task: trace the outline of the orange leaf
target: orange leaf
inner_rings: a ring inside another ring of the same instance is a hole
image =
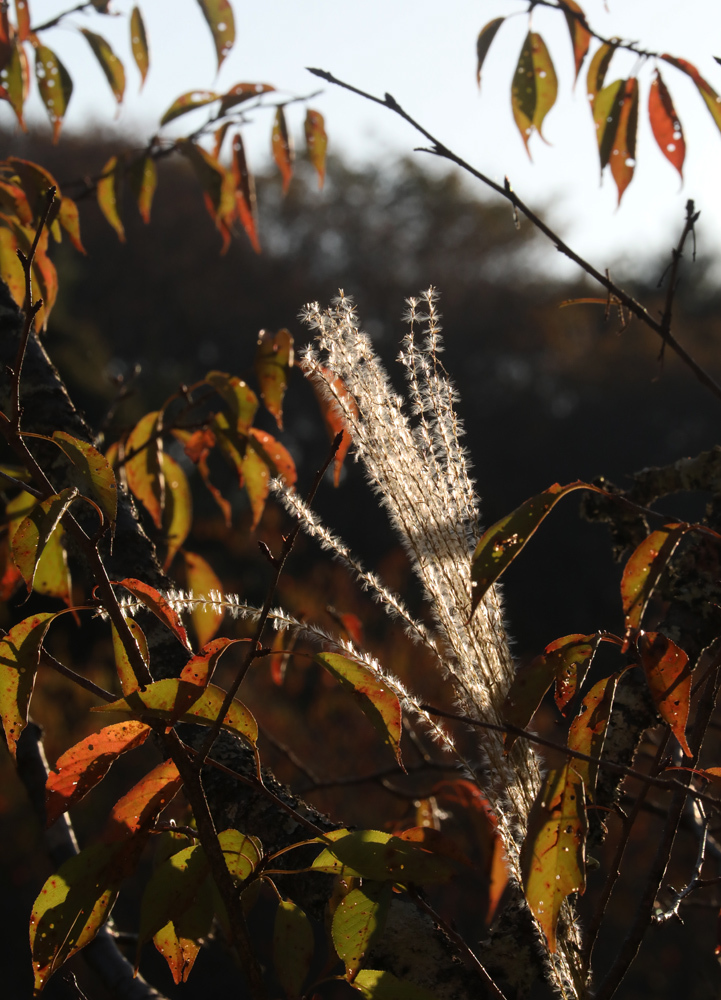
[[[111,843],[130,837],[150,827],[160,813],[174,797],[182,786],[182,780],[174,763],[169,759],[156,766],[115,803],[104,834],[104,842]]]
[[[79,221],[79,215],[76,203],[71,199],[67,197],[61,197],[58,214],[58,219],[63,229],[67,232],[71,242],[76,249],[85,255],[86,252],[81,241]]]
[[[309,160],[316,169],[318,176],[318,186],[321,190],[324,185],[327,150],[327,136],[324,126],[324,117],[318,112],[308,108],[304,126],[306,142]]]
[[[166,600],[157,590],[137,579],[131,578],[126,578],[118,582],[118,585],[123,587],[139,601],[145,605],[167,627],[174,633],[184,646],[189,647],[186,631],[177,613]]]
[[[531,811],[528,830],[521,851],[524,891],[530,908],[546,939],[550,953],[556,953],[556,927],[562,902],[572,892],[583,894],[585,887],[585,852],[586,820],[583,781],[568,763],[564,768],[549,772]]]
[[[46,782],[46,821],[48,828],[62,814],[79,801],[104,777],[118,756],[144,743],[151,731],[149,726],[139,721],[129,720],[124,722],[109,726],[75,744],[58,759]]]
[[[343,407],[347,409],[357,418],[359,414],[358,408],[355,400],[341,379],[325,368],[321,368],[325,381],[312,379],[312,385],[317,399],[330,441],[333,442],[339,432],[343,431],[343,438],[335,456],[334,465],[334,486],[338,487],[343,463],[352,442],[351,430],[343,412]]]
[[[159,411],[152,411],[144,416],[135,427],[129,436],[125,446],[127,454],[131,456],[124,465],[128,486],[149,512],[157,528],[161,530],[163,523],[163,512],[165,497],[165,483],[162,461],[162,438],[158,433],[161,417]]]
[[[250,641],[245,639],[235,640],[228,638],[218,638],[206,644],[198,655],[192,657],[184,667],[181,673],[180,680],[198,686],[203,689],[207,686],[213,675],[220,658],[229,646],[239,642]]]
[[[638,121],[638,82],[636,78],[630,78],[625,82],[623,94],[623,101],[620,108],[618,125],[610,157],[610,166],[618,191],[618,204],[633,176],[635,165],[637,125]]]
[[[686,60],[665,54],[661,58],[685,73],[692,79],[696,87],[707,106],[717,126],[721,131],[721,98],[711,86],[701,75],[695,66]]]
[[[232,164],[231,168],[235,184],[235,195],[238,217],[256,253],[261,252],[257,229],[255,187],[253,178],[248,169],[241,135],[237,134],[233,140]]]
[[[278,107],[272,132],[272,151],[273,157],[280,171],[282,179],[283,194],[287,193],[293,173],[293,152],[288,133],[283,107]]]
[[[636,645],[654,703],[660,715],[669,726],[687,758],[692,756],[685,734],[686,724],[688,720],[692,669],[688,664],[688,655],[662,632],[642,632],[637,639]]]
[[[282,404],[287,385],[288,373],[294,362],[293,337],[285,327],[274,335],[265,330],[261,330],[258,338],[254,365],[254,369],[260,385],[261,397],[268,411],[273,415],[280,430],[283,430],[282,411]]]
[[[685,527],[675,524],[669,524],[646,537],[631,555],[625,566],[621,583],[621,593],[626,629],[639,628],[649,599],[658,580],[673,554],[680,539],[684,533]]]
[[[686,149],[682,127],[674,106],[671,96],[658,70],[657,69],[649,91],[649,119],[655,139],[662,153],[677,170],[682,178],[682,173]]]
[[[297,478],[295,464],[290,454],[284,446],[271,435],[252,426],[249,433],[248,443],[251,449],[256,451],[269,468],[273,475],[281,479],[289,487],[293,487]]]
[[[224,116],[229,109],[264,93],[273,92],[276,88],[270,84],[250,83],[239,83],[230,88],[222,97],[219,113],[220,117]]]
[[[575,0],[565,0],[564,11],[571,38],[574,55],[575,67],[575,78],[578,79],[581,67],[590,46],[591,34],[588,28],[584,12]],[[571,11],[575,12],[580,17],[575,17]]]

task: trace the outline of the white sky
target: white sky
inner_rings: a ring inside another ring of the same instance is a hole
[[[721,135],[690,80],[669,66],[661,68],[684,127],[687,146],[684,186],[656,146],[644,113],[652,66],[640,67],[642,108],[635,177],[618,210],[611,175],[600,186],[594,130],[584,93],[586,61],[575,94],[570,43],[563,15],[539,7],[534,11],[532,27],[546,38],[559,78],[559,99],[543,127],[549,146],[535,136],[530,143],[535,162],[530,163],[510,113],[510,82],[528,23],[527,15],[514,16],[501,27],[486,61],[480,95],[475,84],[475,41],[480,28],[492,18],[526,10],[521,0],[338,0],[233,0],[238,40],[217,78],[214,46],[195,0],[140,0],[151,47],[151,69],[142,95],[138,93],[139,77],[129,52],[127,18],[77,14],[42,37],[68,67],[76,85],[66,121],[68,131],[101,124],[148,139],[161,115],[178,95],[195,88],[225,91],[237,82],[271,82],[284,93],[300,95],[324,88],[311,104],[324,114],[332,148],[359,162],[385,162],[389,156],[408,153],[421,140],[410,127],[390,112],[315,79],[303,67],[317,66],[379,96],[388,90],[404,108],[447,145],[499,182],[507,173],[516,192],[533,206],[546,206],[551,220],[579,252],[601,268],[626,255],[625,274],[641,259],[669,249],[682,225],[686,200],[692,197],[703,214],[698,228],[699,248],[721,258],[721,200],[718,193]],[[640,40],[642,46],[688,58],[721,93],[721,69],[711,57],[721,53],[721,3],[711,0],[581,0],[590,23],[599,33]],[[115,101],[77,26],[103,33],[127,66],[126,102],[117,117]],[[245,131],[252,169],[267,165],[272,112],[265,112]],[[29,0],[35,24],[75,4],[69,0]],[[617,53],[606,81],[630,74],[634,57]],[[301,146],[303,105],[288,109],[290,127]],[[178,134],[201,123],[202,110],[178,121]],[[0,102],[0,123],[12,128],[14,118],[7,105]],[[113,11],[128,14],[132,0],[114,0]],[[558,267],[558,254],[549,248],[546,266]],[[45,115],[36,103],[30,121]]]

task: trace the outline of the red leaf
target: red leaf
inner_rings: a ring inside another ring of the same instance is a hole
[[[178,614],[157,590],[139,580],[132,578],[127,578],[117,582],[158,617],[160,621],[170,629],[187,648],[189,648],[187,634]]]
[[[659,632],[643,632],[638,636],[636,644],[652,697],[660,715],[669,726],[687,757],[692,756],[685,734],[686,724],[688,719],[692,668],[688,667],[688,655],[671,640]]]
[[[229,645],[239,642],[245,642],[250,640],[242,639],[218,638],[206,644],[198,655],[192,657],[184,667],[180,676],[180,681],[190,683],[204,689],[211,680],[219,660]]]
[[[250,427],[248,443],[250,447],[255,450],[267,465],[275,476],[283,480],[286,486],[293,487],[297,478],[295,463],[286,448],[271,435],[254,427]]]
[[[677,170],[682,178],[682,173],[686,149],[682,127],[674,106],[671,96],[658,70],[657,69],[649,91],[649,119],[655,139],[662,153]]]
[[[83,798],[106,774],[118,756],[144,743],[151,730],[149,726],[139,721],[129,720],[105,728],[87,737],[65,752],[57,761],[46,782],[46,807],[47,827],[51,826],[60,815]]]
[[[721,98],[711,86],[701,75],[695,66],[686,60],[665,54],[660,57],[686,74],[692,79],[709,110],[717,126],[721,131]]]
[[[343,431],[343,438],[335,456],[334,465],[334,485],[338,487],[343,463],[352,442],[352,434],[347,420],[343,412],[344,407],[356,418],[360,415],[355,400],[340,378],[332,373],[329,369],[321,368],[324,379],[313,378],[311,382],[318,401],[330,441],[334,441],[339,432]]]

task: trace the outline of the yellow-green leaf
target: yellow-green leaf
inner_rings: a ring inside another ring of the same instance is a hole
[[[386,971],[362,969],[350,985],[368,1000],[438,1000],[437,995],[426,989],[413,983],[399,979],[391,973]]]
[[[254,448],[246,448],[245,454],[241,461],[240,467],[242,480],[241,484],[245,487],[250,503],[252,515],[251,530],[255,530],[259,523],[265,507],[265,503],[269,492],[270,472],[268,465]]]
[[[53,127],[53,141],[57,142],[72,93],[73,85],[70,75],[58,57],[51,49],[44,45],[38,45],[35,50],[35,68],[39,91]]]
[[[98,712],[117,712],[139,718],[159,719],[172,725],[178,722],[189,722],[212,725],[220,712],[225,695],[223,690],[213,685],[203,689],[194,684],[175,678],[168,678],[151,683],[143,690],[134,692],[123,698],[94,708]],[[223,722],[223,728],[241,735],[254,745],[257,741],[258,733],[257,722],[249,710],[239,700],[233,700]]]
[[[262,845],[258,838],[245,835],[236,829],[231,828],[218,833],[218,839],[229,871],[238,884],[246,880],[252,873],[258,865],[263,854]]]
[[[23,131],[27,131],[24,119],[24,104],[27,97],[29,80],[29,70],[27,57],[24,48],[16,35],[11,44],[11,52],[9,60],[0,69],[0,99],[5,99],[10,103],[17,117]]]
[[[205,91],[193,90],[178,97],[170,106],[163,115],[160,121],[160,125],[162,126],[179,117],[198,108],[218,100],[220,95],[213,91]]]
[[[71,242],[78,251],[85,254],[86,252],[81,241],[78,209],[76,203],[71,199],[67,197],[62,197],[59,203],[58,220],[63,229],[67,232]]]
[[[59,526],[62,518],[78,494],[77,488],[68,488],[35,505],[13,534],[12,543],[13,560],[22,574],[27,586],[28,594],[32,590],[38,564],[51,537]]]
[[[601,758],[608,723],[613,705],[619,674],[615,674],[597,682],[582,701],[578,714],[571,724],[568,739],[568,748],[596,758]],[[572,765],[583,781],[588,799],[592,801],[594,797],[598,770],[598,764],[574,758]]]
[[[122,102],[125,86],[125,71],[122,63],[115,54],[106,39],[101,36],[86,29],[80,28],[81,32],[86,38],[95,56],[98,61],[118,103]]]
[[[256,376],[260,384],[261,397],[267,409],[274,417],[279,428],[283,430],[282,405],[287,385],[288,373],[294,362],[293,337],[287,329],[283,328],[274,335],[265,330],[261,330],[258,338],[254,366]]]
[[[587,92],[588,100],[593,108],[597,96],[603,87],[609,65],[615,51],[615,45],[604,43],[599,48],[594,55],[589,66],[587,77]]]
[[[152,938],[170,921],[176,922],[193,903],[209,872],[209,866],[206,855],[200,844],[195,844],[176,853],[155,868],[145,888],[142,899],[138,937],[138,955],[143,945]]]
[[[36,567],[33,585],[33,589],[38,593],[59,598],[69,605],[71,604],[71,585],[64,542],[64,530],[60,524],[50,536],[45,545]],[[7,512],[10,518],[9,535],[12,538],[26,517],[30,514],[37,503],[36,499],[26,492],[22,492],[7,504]]]
[[[364,713],[380,733],[398,761],[402,765],[400,746],[402,727],[402,718],[401,707],[397,697],[387,684],[367,666],[340,654],[332,653],[318,653],[314,658],[337,679],[345,689],[351,692]]]
[[[321,842],[327,844],[311,864],[313,870],[338,875],[368,879],[377,882],[387,881],[401,885],[445,882],[449,880],[457,869],[449,859],[424,850],[419,845],[381,831],[373,830],[350,831],[342,829],[328,833]]]
[[[48,878],[34,904],[30,921],[30,941],[35,979],[35,995],[39,994],[51,975],[73,955],[91,941],[108,917],[117,897],[117,881],[113,875],[113,860],[118,851],[117,845],[95,844],[84,849],[64,863],[57,872]]]
[[[478,85],[480,88],[482,67],[493,40],[498,30],[505,19],[504,17],[499,17],[492,20],[483,27],[478,36],[476,44],[477,62],[476,76]]]
[[[138,423],[129,436],[125,446],[126,454],[130,456],[124,465],[128,486],[137,499],[145,506],[157,528],[162,529],[165,500],[165,482],[162,461],[162,439],[158,432],[160,420],[160,411],[152,411],[144,416]]]
[[[324,184],[327,149],[327,136],[324,126],[324,118],[319,112],[309,109],[306,114],[304,127],[308,156],[318,175],[318,186],[321,190]]]
[[[572,491],[590,487],[585,482],[577,481],[564,486],[556,483],[540,494],[526,501],[512,513],[502,518],[485,531],[478,543],[472,557],[472,611],[474,611],[487,591],[522,550],[541,523],[559,500]]]
[[[103,454],[90,444],[62,431],[54,431],[53,438],[70,460],[72,464],[71,474],[69,480],[73,486],[77,487],[81,494],[89,497],[97,503],[106,516],[114,536],[117,513],[117,483],[112,468]]]
[[[192,523],[192,498],[187,478],[181,466],[164,451],[161,455],[161,465],[165,486],[165,502],[163,512],[163,536],[166,546],[166,553],[163,565],[166,571],[189,533]]]
[[[593,112],[599,150],[601,170],[608,164],[614,145],[624,102],[625,84],[623,80],[616,80],[601,90],[594,101]]]
[[[392,887],[389,882],[375,883],[365,879],[362,888],[355,888],[342,898],[333,916],[332,927],[332,938],[337,954],[344,963],[346,970],[346,977],[351,983],[357,974],[365,956],[372,946],[382,935],[392,895]]]
[[[145,224],[149,223],[152,203],[157,186],[157,169],[153,156],[147,155],[134,162],[130,171],[130,186],[141,216]]]
[[[131,12],[130,25],[131,45],[132,53],[141,76],[141,90],[145,81],[149,68],[149,51],[146,32],[144,23],[140,9],[136,5]]]
[[[585,889],[585,840],[587,827],[583,783],[571,764],[548,773],[531,811],[528,828],[521,852],[524,891],[530,908],[544,935],[551,953],[557,952],[556,927],[561,906],[565,898],[572,892],[584,893]]]
[[[276,913],[273,940],[274,971],[281,986],[289,1000],[302,996],[303,984],[310,969],[314,951],[314,937],[312,927],[304,911],[290,899],[280,901]]]
[[[221,397],[227,408],[230,426],[244,434],[248,431],[252,424],[259,405],[257,396],[241,379],[223,372],[211,371],[205,377],[205,382],[212,386]]]
[[[22,266],[17,255],[18,241],[12,229],[5,224],[6,216],[0,216],[0,276],[8,286],[13,299],[18,307],[22,308],[25,298],[25,278]]]
[[[235,29],[233,11],[229,0],[198,0],[199,5],[211,31],[216,50],[218,62],[218,70],[234,44],[235,38]]]
[[[190,615],[198,642],[202,648],[216,635],[226,611],[217,604],[223,595],[222,583],[207,561],[197,554],[183,550],[182,555],[185,567],[186,587],[197,597],[205,597],[214,603],[212,607],[204,604],[194,609]]]
[[[42,613],[27,618],[12,628],[0,642],[0,710],[5,737],[10,752],[15,758],[17,741],[28,722],[28,707],[35,681],[42,643],[48,628],[55,615],[51,613]]]
[[[124,645],[114,625],[111,625],[113,646],[116,668],[120,682],[122,693],[126,696],[138,689],[138,681]],[[131,617],[124,617],[146,667],[149,665],[149,652],[146,638],[140,626]]]
[[[542,135],[542,126],[546,115],[555,102],[557,95],[557,79],[554,67],[547,48],[541,36],[534,32],[529,32],[523,45],[512,84],[512,108],[515,120],[527,150],[530,137],[535,129]]]
[[[281,174],[283,194],[287,193],[293,173],[293,151],[282,106],[278,107],[276,114],[272,131],[272,154]]]
[[[125,236],[124,227],[119,215],[118,209],[122,180],[122,172],[117,156],[112,156],[103,167],[100,180],[98,181],[96,193],[98,204],[104,216],[116,232],[120,241],[125,243]]]

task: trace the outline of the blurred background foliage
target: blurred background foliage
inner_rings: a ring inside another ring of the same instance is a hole
[[[96,175],[117,147],[100,137],[66,138],[60,146],[13,138],[13,154],[43,163],[80,206],[85,259],[65,241],[56,253],[61,292],[44,339],[73,396],[97,427],[113,407],[107,442],[178,389],[216,368],[253,381],[252,364],[258,330],[288,327],[300,346],[308,339],[297,312],[310,299],[326,303],[340,288],[355,298],[363,324],[401,387],[401,371],[392,363],[403,333],[404,299],[433,283],[440,291],[446,338],[445,364],[457,385],[486,525],[552,483],[605,476],[622,484],[625,474],[712,447],[716,441],[714,403],[671,355],[659,360],[659,344],[648,331],[595,304],[559,308],[563,300],[597,294],[582,282],[560,281],[544,269],[554,251],[525,224],[517,231],[508,206],[481,200],[459,176],[426,171],[417,159],[360,170],[332,159],[324,192],[301,163],[284,200],[276,177],[258,177],[260,256],[241,233],[224,256],[191,171],[180,157],[163,160],[151,224],[145,227],[128,197],[123,213],[128,241],[120,244],[91,197],[82,198],[82,177]],[[559,635],[622,627],[618,579],[604,528],[580,522],[573,497],[559,507],[505,578],[510,628],[518,658],[530,658]],[[251,680],[247,701],[272,739],[262,744],[264,760],[302,792],[309,781],[281,746],[285,744],[322,779],[372,772],[389,764],[373,731],[347,698],[300,658],[291,664],[281,690],[259,669]],[[420,654],[313,544],[300,539],[281,589],[282,603],[330,627],[329,608],[359,617],[367,647],[427,699],[444,704],[443,684],[419,660]],[[257,555],[258,539],[276,549],[287,522],[271,501],[254,536],[243,494],[236,494],[230,531],[206,493],[198,489],[190,548],[208,558],[228,589],[253,602],[262,600],[267,570]],[[358,469],[349,461],[337,492],[328,481],[316,505],[337,532],[421,611],[407,564]],[[4,754],[0,828],[5,846],[1,890],[26,910],[48,871],[38,869],[39,839]],[[312,802],[351,823],[416,825],[415,805],[443,775],[439,770],[398,796],[379,784],[331,788],[312,793]],[[683,343],[714,373],[721,330],[720,298],[707,282],[703,257],[684,268],[675,326]],[[286,398],[284,442],[296,460],[303,491],[328,449],[313,393],[296,370]],[[88,695],[41,671],[33,712],[47,728],[50,763],[85,731]],[[104,684],[112,683],[112,649],[104,626],[57,632],[55,653]],[[658,287],[671,247],[653,247],[646,262],[632,261],[636,293],[653,311],[662,309],[664,290]],[[81,839],[101,828],[115,785],[97,791],[75,812]],[[683,980],[682,945],[670,938],[664,945],[664,981],[700,998],[706,995],[702,968],[696,994]],[[17,935],[18,955],[26,948],[26,926],[3,906],[3,941]],[[209,995],[209,980],[200,967],[182,995]],[[133,764],[116,767],[116,782],[128,787]],[[682,501],[673,508],[685,518],[701,513]],[[474,853],[473,831],[459,831],[469,855]],[[464,915],[470,935],[481,933],[476,918]],[[117,409],[120,378],[131,391]],[[228,621],[225,634],[242,634],[242,626]],[[132,903],[117,916],[132,925]],[[624,283],[623,263],[612,274]],[[266,430],[278,433],[268,414]]]

